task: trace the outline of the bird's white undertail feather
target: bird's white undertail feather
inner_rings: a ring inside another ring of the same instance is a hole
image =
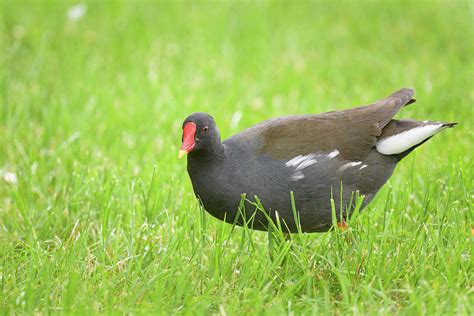
[[[427,125],[414,128],[386,138],[380,139],[376,142],[376,148],[379,153],[386,155],[392,155],[401,153],[419,144],[428,138],[439,132],[448,126],[439,123],[437,124]]]

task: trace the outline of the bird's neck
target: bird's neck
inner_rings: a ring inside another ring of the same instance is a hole
[[[195,152],[193,151],[188,154],[188,164],[195,164],[193,163],[202,164],[216,164],[225,160],[226,155],[225,148],[223,144],[219,142],[219,143],[212,147],[205,150],[200,150]]]
[[[195,194],[201,199],[205,206],[211,200],[211,196],[208,194],[207,187],[220,187],[221,174],[225,164],[225,148],[221,146],[220,150],[215,150],[211,152],[208,151],[204,152],[201,151],[197,152],[189,152],[187,159],[187,170],[192,182]]]

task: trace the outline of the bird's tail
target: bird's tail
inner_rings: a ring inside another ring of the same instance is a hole
[[[378,152],[382,154],[395,156],[399,161],[416,148],[425,142],[433,136],[444,129],[455,126],[457,123],[436,122],[430,121],[400,120],[391,120],[385,127],[382,133],[376,143],[376,148]]]

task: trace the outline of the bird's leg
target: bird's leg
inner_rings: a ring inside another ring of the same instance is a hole
[[[344,231],[345,230],[349,229],[348,228],[348,225],[346,221],[345,222],[344,218],[342,218],[342,221],[337,223],[338,228],[339,228]]]

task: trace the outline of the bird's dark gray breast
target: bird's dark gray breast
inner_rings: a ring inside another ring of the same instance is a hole
[[[188,162],[188,170],[193,186],[194,191],[207,211],[216,218],[231,223],[235,221],[241,226],[243,214],[248,218],[254,215],[252,227],[259,230],[265,230],[267,226],[267,219],[261,208],[257,208],[255,204],[258,198],[269,215],[273,216],[276,209],[286,209],[291,208],[290,191],[288,180],[291,170],[281,169],[282,162],[272,161],[265,157],[247,156],[243,151],[228,152],[226,161],[210,164],[200,164],[196,168],[192,161]],[[243,207],[240,210],[241,214],[239,214],[239,205]]]

